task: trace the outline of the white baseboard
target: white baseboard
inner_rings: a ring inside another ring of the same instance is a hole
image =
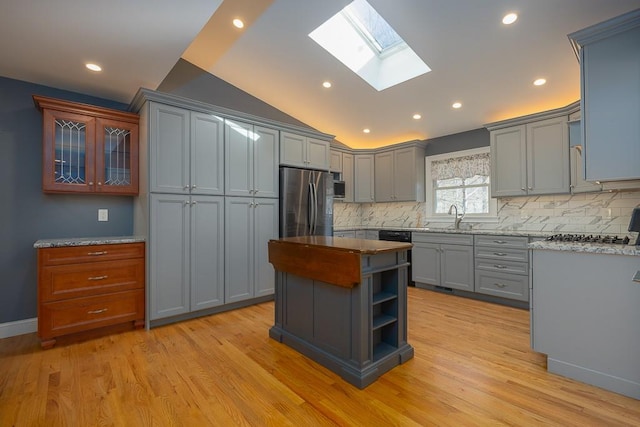
[[[0,339],[20,335],[36,332],[37,330],[37,318],[33,318],[31,319],[27,319],[16,321],[4,323],[0,323]]]

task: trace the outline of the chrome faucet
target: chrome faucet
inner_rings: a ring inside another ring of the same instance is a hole
[[[449,209],[448,214],[452,214],[455,209],[455,215],[454,226],[455,230],[460,228],[460,224],[462,220],[464,217],[464,211],[459,217],[458,213],[458,209],[456,205],[452,204]]]

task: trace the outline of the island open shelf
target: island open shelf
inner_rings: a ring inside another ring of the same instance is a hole
[[[404,243],[321,236],[307,236],[270,240],[269,245],[269,260],[276,270],[275,323],[269,332],[270,337],[291,347],[341,376],[345,380],[359,388],[366,387],[392,368],[412,358],[415,350],[407,342],[407,252],[412,244]]]

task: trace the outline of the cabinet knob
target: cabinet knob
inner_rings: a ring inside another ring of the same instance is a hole
[[[191,202],[192,205],[195,205],[199,202],[196,201]]]
[[[98,182],[98,185],[101,186],[102,184],[102,182]]]
[[[196,184],[195,184],[191,185],[192,190],[193,189],[196,189],[197,185],[196,187]]]
[[[93,184],[94,186],[94,181],[93,183],[92,181],[87,184],[92,186]]]
[[[532,187],[528,187],[528,190],[533,190],[533,188]]]
[[[190,186],[188,185],[186,185],[186,187],[185,185],[183,189],[185,190],[189,190]]]
[[[523,187],[522,186],[521,191],[525,191],[527,190]]]

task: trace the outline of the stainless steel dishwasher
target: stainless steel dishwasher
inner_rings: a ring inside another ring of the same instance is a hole
[[[390,241],[411,243],[411,231],[399,230],[379,230],[378,236],[378,240],[385,241]],[[411,250],[407,250],[407,259],[409,263],[408,272],[407,270],[408,281],[407,286],[416,286],[412,279],[412,257]]]

